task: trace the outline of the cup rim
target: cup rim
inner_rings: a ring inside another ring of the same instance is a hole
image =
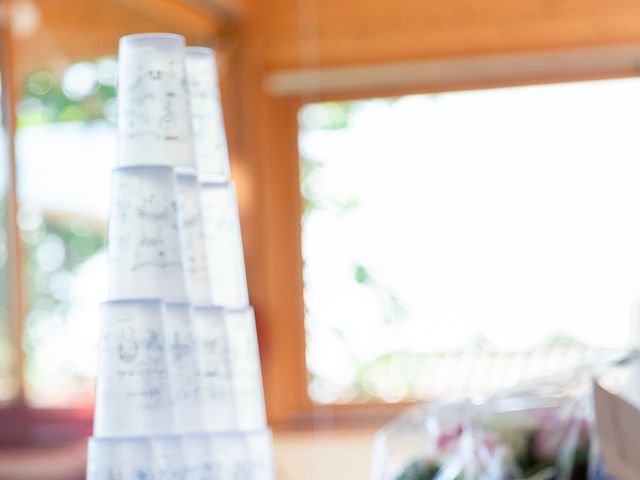
[[[126,170],[140,170],[149,169],[156,170],[154,169],[161,170],[174,170],[175,168],[174,166],[165,164],[128,164],[126,165],[119,165],[112,168],[112,172],[116,172]]]
[[[120,45],[135,43],[143,43],[146,41],[151,41],[156,40],[165,41],[170,40],[177,41],[176,45],[179,46],[184,47],[186,41],[184,36],[179,34],[164,32],[148,32],[144,33],[140,33],[125,35],[120,38]]]
[[[192,305],[191,301],[187,299],[164,299],[166,300],[161,300],[162,302],[163,308],[172,307],[183,307],[190,308]]]
[[[175,175],[177,179],[183,178],[198,181],[198,174],[197,169],[193,168],[195,169],[188,169],[190,170],[182,169],[176,169],[175,171]]]
[[[208,47],[200,46],[187,46],[186,49],[187,55],[192,56],[198,56],[215,58],[216,53],[214,49]]]
[[[168,300],[158,297],[155,298],[148,297],[144,298],[124,298],[110,299],[102,301],[100,305],[104,306],[118,304],[152,304],[161,305]]]
[[[255,313],[254,309],[252,305],[248,304],[249,305],[241,306],[236,306],[224,307],[226,313],[235,314],[251,314],[255,315]]]
[[[199,183],[205,188],[219,189],[232,188],[234,184],[233,180],[229,178],[225,179],[217,179],[202,177],[199,178]]]
[[[212,311],[216,313],[223,313],[227,310],[224,306],[218,305],[211,303],[205,303],[193,304],[192,302],[191,307],[194,311]]]

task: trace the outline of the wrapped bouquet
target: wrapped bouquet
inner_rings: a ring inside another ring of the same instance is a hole
[[[374,449],[373,480],[607,480],[599,462],[591,396],[591,385],[595,372],[593,368],[584,368],[527,385],[511,389],[481,400],[442,401],[413,407],[398,417],[380,431],[376,437]]]

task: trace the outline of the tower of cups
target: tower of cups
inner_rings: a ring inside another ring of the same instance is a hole
[[[118,83],[118,162],[113,171],[108,235],[109,297],[102,305],[93,438],[89,440],[87,479],[93,480],[274,480],[271,435],[266,423],[254,313],[249,304],[235,188],[229,176],[229,164],[214,52],[208,48],[186,47],[183,36],[168,34],[143,34],[124,37],[120,40]]]

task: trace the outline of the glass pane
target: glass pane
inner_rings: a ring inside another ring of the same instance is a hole
[[[640,101],[640,80],[623,80],[476,91],[308,105],[300,111],[301,188],[306,202],[303,220],[303,242],[309,391],[317,402],[345,402],[378,399],[393,401],[434,395],[455,388],[493,387],[578,362],[582,352],[626,346],[640,309],[640,169],[636,106]],[[499,373],[497,364],[510,369],[508,375]]]
[[[5,122],[4,113],[2,109],[4,102],[0,102],[0,403],[8,401],[16,396],[18,383],[15,377],[15,369],[16,347],[12,341],[12,325],[10,313],[8,266],[7,223],[5,215],[9,162],[7,133],[4,128]],[[0,99],[2,94],[2,86],[0,82]]]
[[[46,71],[34,72],[28,79],[18,107],[17,155],[18,159],[18,188],[21,207],[18,216],[21,237],[27,252],[28,310],[25,326],[26,374],[27,399],[35,406],[68,406],[92,403],[95,368],[99,304],[106,296],[106,265],[104,249],[110,177],[110,169],[115,158],[114,105],[115,61],[110,57],[91,62],[81,62],[69,66],[60,77]]]

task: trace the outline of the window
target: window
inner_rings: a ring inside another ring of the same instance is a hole
[[[105,296],[107,275],[104,247],[111,167],[115,156],[115,59],[107,57],[70,65],[59,75],[46,71],[33,72],[27,78],[18,99],[16,140],[17,190],[20,208],[17,213],[18,232],[25,256],[24,268],[26,285],[26,313],[23,332],[25,397],[29,405],[35,407],[91,407],[93,400],[99,303]],[[17,393],[12,383],[2,380],[3,365],[11,366],[9,360],[19,354],[0,316],[0,341],[8,345],[0,350],[0,397],[9,398]]]
[[[637,105],[640,101],[640,80],[631,79],[308,104],[299,111],[299,144],[304,205],[302,236],[309,397],[317,403],[345,403],[375,400],[393,402],[460,391],[494,388],[582,361],[585,353],[625,347],[640,310],[640,146],[637,141]]]

